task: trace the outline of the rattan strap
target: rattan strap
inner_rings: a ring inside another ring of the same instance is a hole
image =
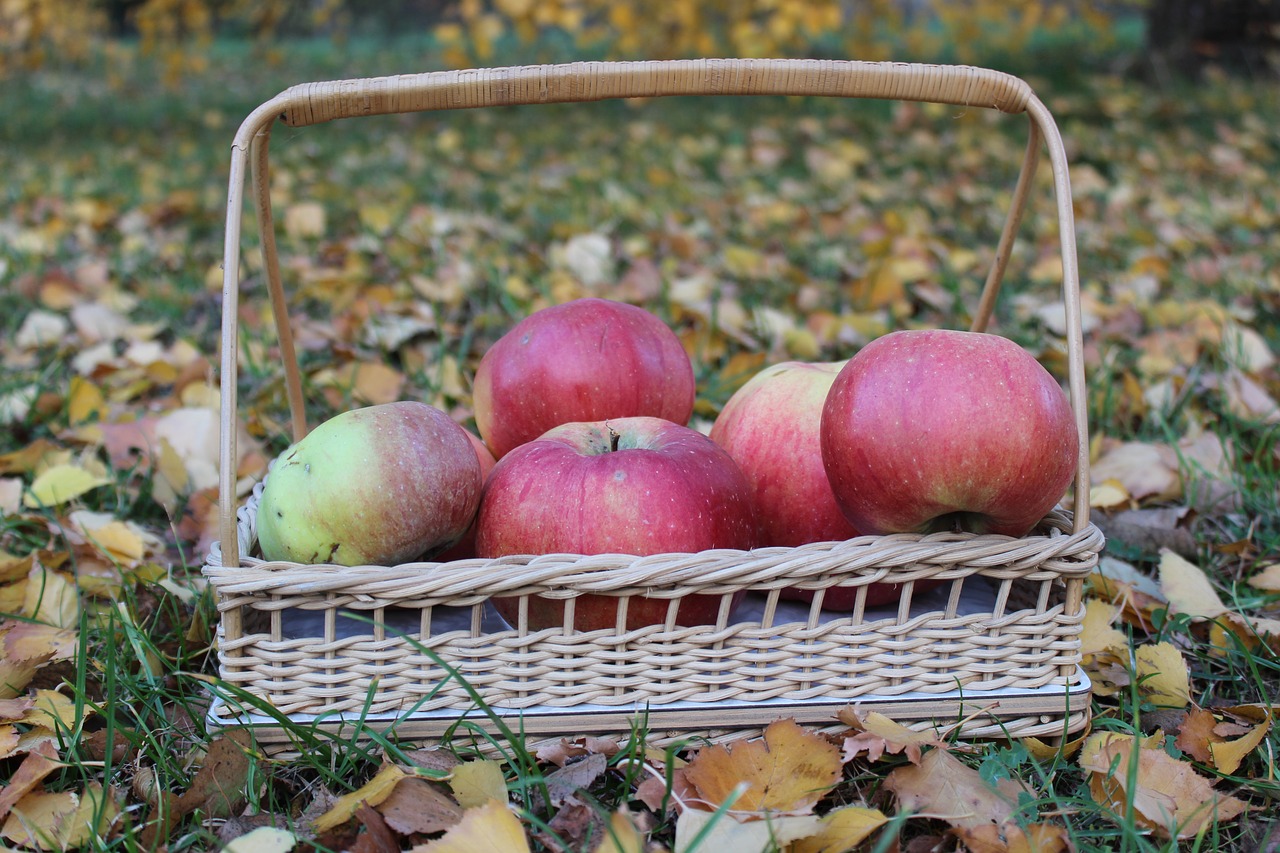
[[[540,103],[577,102],[622,98],[691,95],[788,95],[905,100],[985,107],[1011,113],[1024,111],[1032,90],[1023,80],[1001,72],[976,67],[799,59],[701,59],[672,61],[594,62],[433,72],[349,81],[314,82],[292,87],[281,95],[286,105],[279,116],[287,125],[300,126],[364,115]]]

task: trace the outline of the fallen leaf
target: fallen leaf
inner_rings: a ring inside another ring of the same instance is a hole
[[[73,580],[64,574],[34,564],[28,576],[23,608],[23,613],[34,620],[58,628],[73,628],[78,626],[80,611],[79,593]]]
[[[57,753],[51,744],[48,748],[29,752],[10,777],[8,782],[0,791],[0,821],[4,820],[16,804],[31,791],[37,787],[46,777],[62,765],[57,759]],[[13,741],[16,746],[16,736]]]
[[[789,719],[774,722],[766,728],[762,739],[715,746],[701,750],[686,766],[686,777],[702,799],[714,806],[720,806],[745,783],[747,787],[730,807],[735,811],[755,812],[768,811],[796,812],[810,810],[840,778],[841,762],[838,750],[822,736],[807,731]]]
[[[17,514],[21,507],[21,502],[24,486],[23,479],[14,477],[0,477],[0,517]]]
[[[588,788],[607,770],[608,760],[603,754],[594,754],[572,763],[545,776],[544,781],[551,806],[557,808],[571,800],[576,800],[576,791]]]
[[[766,820],[737,820],[731,814],[685,809],[677,820],[675,853],[684,853],[689,850],[706,851],[732,851],[736,853],[772,853],[787,843],[807,838],[822,830],[821,819],[813,815],[774,816]]]
[[[912,764],[920,765],[923,747],[940,745],[937,735],[931,730],[917,732],[877,712],[872,712],[863,717],[852,709],[846,708],[837,712],[837,719],[860,732],[844,739],[842,762],[847,763],[865,751],[868,761],[876,762],[885,754],[904,754]]]
[[[637,826],[633,816],[625,806],[610,816],[608,825],[605,829],[605,836],[592,853],[646,853],[645,833]]]
[[[1273,563],[1264,567],[1249,578],[1247,583],[1258,589],[1270,592],[1280,592],[1280,563]]]
[[[992,825],[954,830],[955,834],[963,841],[968,853],[1066,853],[1075,849],[1068,830],[1065,826],[1046,823],[1033,823],[1024,828],[1014,824],[999,827]]]
[[[509,810],[504,801],[492,800],[487,803],[467,810],[460,821],[440,838],[412,848],[410,853],[515,853],[528,853],[529,847],[524,830],[518,818]]]
[[[1171,551],[1165,549],[1160,556],[1159,573],[1161,586],[1173,612],[1189,615],[1196,618],[1214,619],[1228,612],[1206,575],[1199,567]]]
[[[326,227],[326,219],[325,208],[319,202],[309,201],[301,201],[290,205],[285,209],[283,222],[285,233],[296,239],[319,237],[325,233]]]
[[[1170,447],[1138,442],[1127,442],[1116,445],[1104,453],[1090,468],[1091,478],[1098,483],[1114,481],[1136,500],[1167,500],[1179,497],[1182,491],[1181,477],[1179,473],[1176,455]]]
[[[392,795],[399,782],[407,777],[405,771],[395,765],[388,764],[382,767],[376,775],[358,789],[338,798],[331,808],[317,819],[313,825],[316,832],[321,833],[329,831],[351,819],[362,804],[377,806]]]
[[[1263,739],[1271,729],[1272,721],[1269,715],[1260,723],[1238,738],[1228,740],[1210,741],[1208,745],[1212,767],[1224,775],[1232,775],[1238,770],[1245,758],[1259,747]]]
[[[43,689],[34,692],[32,704],[20,721],[30,726],[56,732],[61,731],[66,732],[73,731],[77,718],[77,706],[75,700],[53,690]],[[85,704],[80,710],[86,715],[92,714],[91,708]]]
[[[245,787],[248,782],[253,765],[246,751],[247,733],[237,731],[215,738],[209,745],[202,764],[187,790],[177,798],[172,807],[177,816],[185,815],[200,808],[213,817],[228,817],[245,797]]]
[[[109,478],[78,465],[68,463],[54,466],[43,471],[34,481],[24,498],[24,506],[30,508],[53,507],[69,502],[91,491],[111,483]]]
[[[1092,736],[1081,751],[1080,766],[1091,773],[1090,789],[1095,799],[1114,812],[1114,819],[1122,820],[1131,803],[1137,823],[1165,837],[1192,838],[1210,821],[1229,821],[1248,808],[1244,801],[1215,791],[1209,780],[1196,773],[1190,763],[1173,758],[1159,748],[1137,748],[1135,757],[1135,738],[1113,733],[1100,733]],[[1137,761],[1136,788],[1129,790],[1132,759]]]
[[[492,800],[505,802],[509,796],[506,781],[500,766],[496,761],[481,759],[465,762],[454,768],[450,786],[458,802],[466,809],[481,806]]]
[[[1183,654],[1169,642],[1161,642],[1153,645],[1139,645],[1135,652],[1139,692],[1156,706],[1184,708],[1190,699],[1190,675]]]
[[[442,832],[457,824],[462,817],[464,810],[458,803],[432,783],[422,779],[409,777],[399,780],[389,796],[377,806],[389,826],[403,834],[419,833],[432,834]]]
[[[880,810],[858,806],[847,806],[834,810],[821,818],[819,831],[815,834],[797,841],[788,849],[787,853],[840,853],[854,848],[887,822],[887,818]]]
[[[72,659],[78,646],[79,631],[74,628],[61,628],[37,622],[11,621],[0,625],[0,645],[9,661],[39,661],[43,662]]]
[[[119,813],[119,806],[113,794],[97,783],[92,783],[81,793],[68,791],[55,793],[31,792],[16,804],[0,831],[1,835],[17,845],[44,850],[68,850],[83,846],[95,837],[106,837],[108,828]]]
[[[1102,655],[1114,657],[1123,652],[1127,657],[1129,642],[1126,634],[1112,626],[1120,611],[1120,608],[1101,600],[1090,598],[1085,601],[1085,614],[1081,629],[1081,653],[1088,663],[1089,659]]]
[[[270,826],[264,826],[253,830],[230,841],[222,849],[224,853],[288,853],[298,844],[299,838],[287,830]]]
[[[1217,720],[1211,711],[1199,708],[1194,708],[1189,711],[1179,727],[1179,732],[1175,743],[1180,750],[1201,763],[1212,764],[1213,760],[1210,743],[1222,740],[1214,731]]]
[[[1010,820],[1022,794],[1031,792],[1013,780],[1000,779],[994,788],[986,782],[977,771],[964,764],[945,750],[936,749],[927,753],[919,766],[904,766],[893,771],[885,780],[885,788],[894,793],[902,809],[915,813],[926,813],[960,828],[972,828],[990,824],[1001,826]]]

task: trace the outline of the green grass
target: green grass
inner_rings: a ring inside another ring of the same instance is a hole
[[[347,339],[303,353],[309,370],[353,356],[405,365],[411,394],[439,391],[438,359],[445,352],[467,364],[533,301],[504,287],[517,278],[536,296],[558,292],[552,244],[598,226],[614,236],[626,265],[653,259],[665,282],[658,308],[670,320],[697,325],[670,296],[673,281],[703,273],[747,310],[768,307],[803,315],[796,293],[806,287],[819,308],[877,323],[947,323],[954,305],[972,305],[983,270],[938,273],[951,304],[942,312],[909,287],[904,310],[860,306],[849,285],[866,259],[862,235],[892,214],[910,223],[906,236],[940,241],[946,251],[993,246],[1026,131],[1020,120],[939,109],[891,131],[897,112],[885,104],[675,99],[638,105],[600,104],[377,119],[276,133],[272,154],[290,200],[322,200],[330,226],[324,240],[280,238],[285,259],[306,266],[328,250],[359,259],[353,289],[385,284],[405,303],[414,274],[445,279],[463,259],[476,271],[472,291],[432,303],[448,333],[424,344],[421,364]],[[120,92],[104,85],[106,66],[39,73],[0,92],[0,204],[0,317],[11,341],[46,283],[93,260],[107,263],[114,285],[139,300],[131,320],[163,324],[159,341],[189,340],[211,361],[216,358],[220,296],[205,283],[220,259],[228,148],[235,126],[256,104],[297,81],[431,69],[419,43],[358,43],[343,52],[319,42],[289,44],[282,65],[261,64],[244,44],[218,44],[210,76],[174,93],[154,85],[145,62],[123,72],[135,85]],[[1152,253],[1168,263],[1158,299],[1171,304],[1205,298],[1227,306],[1273,347],[1280,336],[1276,239],[1280,202],[1258,178],[1280,170],[1280,99],[1275,84],[1211,79],[1195,89],[1148,90],[1127,79],[1069,68],[1070,41],[1046,45],[1046,62],[1027,68],[1073,147],[1073,165],[1094,167],[1108,185],[1077,198],[1085,287],[1108,299],[1138,258]],[[97,849],[134,850],[151,809],[144,777],[175,793],[190,787],[212,736],[206,722],[217,614],[208,591],[187,599],[134,576],[116,601],[89,601],[74,662],[43,669],[41,679],[75,697],[78,712],[60,747],[66,764],[46,785],[62,791],[101,781],[131,792],[119,832],[92,843]],[[1137,342],[1123,331],[1098,335],[1090,374],[1092,430],[1110,438],[1174,442],[1199,422],[1235,446],[1238,507],[1194,517],[1198,557],[1229,601],[1252,613],[1278,604],[1243,581],[1257,566],[1280,555],[1280,428],[1235,414],[1221,391],[1195,380],[1224,367],[1208,346],[1176,376],[1186,389],[1177,407],[1161,416],[1136,413],[1122,386],[1126,374],[1145,384]],[[1274,731],[1236,775],[1220,784],[1259,807],[1254,821],[1211,826],[1202,838],[1181,844],[1164,843],[1093,800],[1073,756],[1036,760],[1018,742],[991,744],[968,759],[988,777],[1029,780],[1081,851],[1254,850],[1276,794]],[[404,746],[365,727],[367,746],[285,721],[302,755],[285,761],[251,750],[246,791],[250,808],[296,821],[318,789],[353,791]],[[1133,641],[1177,643],[1191,665],[1194,701],[1207,705],[1273,701],[1280,692],[1280,661],[1267,647],[1214,649],[1201,625],[1159,613],[1153,633]],[[4,364],[0,395],[34,384],[40,402],[0,435],[0,454],[16,451],[41,438],[64,443],[74,343],[62,341]],[[273,332],[251,308],[265,301],[258,267],[247,263],[240,407],[270,452],[288,441],[260,418],[286,423]],[[1036,192],[1000,306],[1001,331],[1035,348],[1048,334],[1019,308],[1053,300],[1053,288],[1028,277],[1035,255],[1056,241],[1046,192]],[[121,469],[85,506],[138,522],[169,540],[163,560],[179,582],[198,587],[199,554],[171,526],[144,473]],[[509,730],[488,743],[506,755],[512,800],[532,826],[549,824],[544,768]],[[400,232],[379,241],[361,222],[362,205],[387,205],[402,219],[419,205],[490,217],[435,236]],[[604,815],[630,799],[647,730],[641,720],[587,798]],[[1135,690],[1095,701],[1094,729],[1148,735],[1160,718]],[[53,510],[0,518],[0,549],[17,554],[67,547],[47,526],[58,516]],[[715,411],[739,381],[722,373],[744,343],[723,344],[716,315],[698,368],[707,410]],[[816,141],[853,140],[871,153],[843,182],[815,179],[803,155]],[[726,243],[755,247],[780,258],[781,279],[735,272],[720,256]],[[852,800],[878,795],[891,763],[850,766],[838,792]],[[199,812],[177,821],[167,841],[170,851],[206,849],[218,842]],[[323,290],[298,297],[299,312],[330,324],[349,304]],[[780,223],[753,219],[748,209],[760,198],[784,200],[801,213]],[[173,404],[161,382],[121,406],[136,415]],[[871,850],[932,830],[900,818]],[[707,246],[686,257],[667,244],[669,222]],[[449,744],[468,756],[488,738],[463,722]],[[102,204],[105,224],[76,223],[72,201]],[[846,338],[820,344],[822,359],[846,357],[857,344]],[[770,135],[784,152],[777,164],[752,159]],[[312,423],[332,413],[333,405],[317,392],[308,396]],[[1246,152],[1245,167],[1215,165],[1214,153]],[[670,845],[675,818],[659,816],[653,836]],[[1159,555],[1138,550],[1122,555],[1149,572]],[[824,213],[849,216],[830,234],[815,224]],[[1221,264],[1217,278],[1193,273],[1208,258]],[[30,250],[34,233],[47,234],[49,247]],[[1017,69],[1013,58],[993,56],[993,64]],[[1276,392],[1275,369],[1261,380]],[[1108,194],[1128,186],[1129,202]]]

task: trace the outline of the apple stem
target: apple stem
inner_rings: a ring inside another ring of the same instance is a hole
[[[609,448],[611,452],[619,450],[620,434],[611,427],[605,427],[608,429],[610,437],[610,444]]]

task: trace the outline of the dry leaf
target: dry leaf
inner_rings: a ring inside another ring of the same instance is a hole
[[[78,465],[68,463],[53,466],[43,471],[34,481],[24,498],[24,506],[31,508],[52,507],[69,502],[93,490],[112,483],[109,478]]]
[[[73,659],[78,645],[79,632],[74,628],[61,628],[37,622],[11,621],[0,625],[0,648],[10,661],[39,661],[44,662]]]
[[[10,777],[8,782],[0,791],[0,821],[4,820],[16,804],[31,791],[41,784],[44,778],[63,765],[57,759],[57,752],[50,743],[46,748],[30,751]],[[17,744],[16,734],[13,740]]]
[[[805,731],[791,719],[774,722],[766,728],[762,739],[715,746],[701,750],[685,769],[685,775],[703,800],[715,806],[722,805],[744,782],[747,787],[731,806],[734,811],[756,812],[763,811],[797,812],[810,810],[840,778],[841,762],[838,750],[822,736]]]
[[[24,486],[23,479],[14,477],[0,477],[0,517],[17,514],[21,507],[21,502]]]
[[[320,203],[312,201],[301,201],[287,207],[284,213],[284,231],[291,237],[296,239],[318,237],[323,236],[326,229],[326,220],[325,209]]]
[[[1006,825],[1002,827],[991,825],[956,830],[955,834],[963,841],[968,853],[1064,853],[1075,850],[1066,826],[1044,823],[1034,823],[1024,828],[1016,825]]]
[[[79,624],[80,607],[79,594],[74,581],[64,574],[34,564],[28,576],[23,608],[23,613],[36,621],[59,628],[76,628]]]
[[[819,831],[815,834],[797,841],[788,849],[787,853],[840,853],[854,848],[887,822],[887,817],[877,809],[855,806],[847,806],[833,811],[822,817]]]
[[[624,807],[610,815],[609,825],[605,828],[605,836],[592,853],[646,853],[645,833],[637,826],[632,814]]]
[[[508,795],[507,785],[500,765],[493,760],[481,759],[463,763],[454,768],[450,786],[459,804],[468,809],[481,806],[492,800],[506,802]]]
[[[851,727],[860,730],[858,734],[844,738],[842,762],[847,763],[865,751],[867,760],[873,762],[877,761],[885,754],[904,754],[912,764],[920,765],[923,747],[941,745],[937,735],[931,730],[915,731],[877,712],[872,712],[863,717],[852,709],[846,708],[837,712],[837,718]]]
[[[948,822],[954,827],[973,828],[989,824],[1002,825],[1010,820],[1021,794],[1030,790],[1010,779],[1000,780],[994,789],[973,769],[964,764],[945,750],[935,749],[926,754],[919,766],[907,766],[896,769],[885,779],[885,787],[895,794],[902,808],[914,813],[925,813]]]
[[[1086,612],[1081,628],[1081,653],[1088,663],[1090,658],[1098,656],[1115,657],[1121,655],[1127,656],[1129,644],[1127,636],[1121,631],[1112,626],[1121,608],[1097,599],[1091,598],[1085,601]]]
[[[20,721],[30,726],[52,732],[73,730],[77,717],[77,709],[75,700],[53,690],[42,689],[34,692],[32,705]],[[87,704],[80,709],[86,715],[92,714],[91,708]]]
[[[1173,612],[1190,615],[1197,618],[1214,619],[1228,612],[1228,608],[1224,605],[1204,572],[1197,566],[1171,551],[1163,550],[1160,556],[1159,571],[1161,586]]]
[[[187,814],[199,808],[214,817],[226,817],[232,814],[237,804],[243,801],[252,766],[244,744],[249,736],[242,731],[235,731],[223,736],[217,737],[210,743],[202,764],[187,790],[173,802],[171,818]]]
[[[528,853],[529,848],[522,825],[502,801],[492,800],[485,804],[467,810],[459,823],[438,839],[412,848],[410,853],[488,853]]]
[[[362,804],[373,806],[378,805],[391,796],[398,783],[407,777],[406,772],[394,765],[386,765],[371,779],[358,789],[338,798],[331,808],[314,822],[314,828],[317,833],[327,832],[351,819]]]
[[[1118,820],[1127,812],[1130,801],[1139,824],[1165,837],[1192,838],[1212,820],[1229,821],[1248,808],[1245,802],[1214,790],[1209,780],[1197,774],[1191,764],[1173,758],[1159,748],[1140,748],[1136,750],[1137,772],[1135,790],[1129,791],[1130,760],[1135,760],[1133,738],[1111,733],[1094,734],[1081,750],[1080,767],[1091,772],[1090,789],[1095,799],[1112,810]]]
[[[40,850],[67,850],[83,846],[96,836],[105,837],[108,829],[119,813],[119,806],[113,794],[96,783],[92,783],[80,794],[71,791],[56,793],[33,792],[29,794],[15,805],[0,833],[15,844]]]
[[[222,848],[222,853],[289,853],[297,844],[299,839],[291,831],[271,826],[262,826],[230,841]]]
[[[1184,718],[1179,728],[1179,733],[1175,743],[1180,750],[1201,763],[1212,764],[1212,754],[1210,744],[1221,739],[1214,731],[1217,721],[1212,712],[1194,707]]]
[[[423,779],[411,778],[400,779],[390,795],[377,806],[389,826],[403,834],[417,833],[432,834],[445,831],[458,823],[463,815],[463,809],[459,804],[433,784]]]
[[[1156,706],[1184,708],[1190,699],[1190,674],[1181,652],[1169,642],[1163,642],[1153,645],[1140,645],[1136,651],[1136,663],[1139,692]]]
[[[1103,454],[1090,468],[1091,478],[1098,483],[1114,481],[1136,500],[1167,500],[1179,497],[1182,491],[1182,483],[1178,468],[1176,455],[1169,446],[1132,442],[1127,442],[1115,446]]]
[[[766,820],[738,820],[728,813],[718,813],[686,808],[677,820],[675,853],[681,853],[693,849],[700,851],[732,851],[736,853],[773,853],[781,845],[810,837],[822,829],[821,819],[813,815],[774,816]]]
[[[1273,563],[1264,567],[1249,578],[1248,583],[1255,588],[1270,592],[1280,592],[1280,563]]]
[[[577,800],[576,791],[588,788],[607,770],[608,760],[603,754],[593,754],[559,769],[547,775],[544,780],[551,806],[557,808],[568,802]]]
[[[1222,726],[1211,711],[1195,708],[1187,717],[1180,729],[1177,744],[1180,749],[1200,762],[1211,766],[1224,775],[1234,774],[1248,755],[1258,748],[1264,738],[1270,730],[1272,721],[1270,714],[1265,714],[1251,726],[1232,727],[1232,733],[1240,735],[1233,739],[1228,739],[1221,730]]]

